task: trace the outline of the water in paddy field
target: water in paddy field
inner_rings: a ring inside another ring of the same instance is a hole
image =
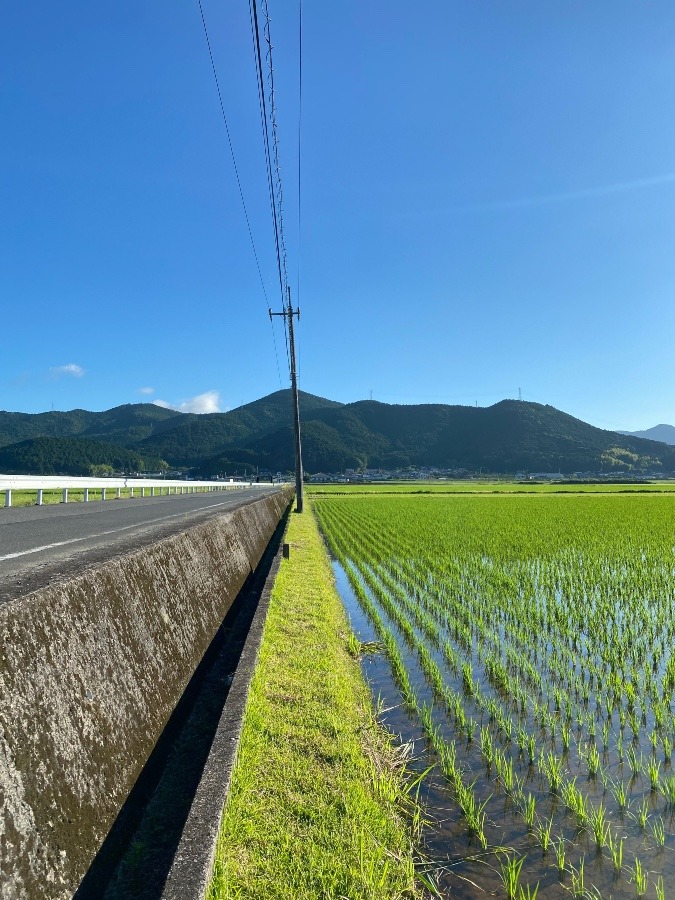
[[[618,708],[612,713],[611,728],[602,736],[600,723],[594,740],[588,740],[587,724],[572,723],[565,748],[562,735],[540,725],[531,711],[520,714],[527,734],[535,736],[534,757],[530,762],[531,749],[519,752],[515,726],[510,738],[495,729],[494,719],[472,701],[464,686],[461,672],[451,670],[440,650],[426,643],[449,688],[463,695],[467,714],[474,722],[472,737],[457,728],[443,701],[435,696],[421,669],[418,653],[410,647],[380,607],[379,611],[394,634],[420,708],[427,703],[444,741],[456,744],[457,758],[479,802],[485,804],[487,849],[469,834],[466,821],[421,724],[418,711],[405,706],[384,651],[363,654],[362,667],[377,706],[385,711],[378,717],[389,731],[414,747],[409,769],[418,774],[433,766],[418,794],[429,822],[423,833],[423,852],[429,864],[422,867],[438,885],[441,896],[458,898],[507,897],[501,870],[509,858],[524,858],[519,885],[533,889],[539,884],[538,898],[588,897],[615,898],[675,898],[675,804],[668,804],[659,790],[652,790],[648,765],[658,765],[658,778],[673,776],[669,747],[654,752],[649,740],[653,725],[650,714],[642,719],[637,739],[627,725],[620,729]],[[587,814],[600,816],[595,827],[591,820],[580,821],[560,794],[553,794],[540,766],[541,755],[553,751],[562,762],[565,780],[578,788],[587,801]],[[378,634],[360,605],[342,565],[332,561],[337,586],[357,638],[364,642],[378,640]],[[481,749],[481,727],[498,735],[493,748],[512,763],[512,774],[524,797],[531,796],[535,810],[530,827],[516,792],[508,792],[496,760],[489,766]],[[489,684],[475,655],[469,656],[483,692],[511,709],[503,694]],[[606,841],[599,851],[595,835],[609,824],[615,855],[623,839],[622,865],[616,865]],[[598,750],[598,774],[589,777],[588,756]],[[546,829],[555,840],[544,850]],[[593,696],[587,709],[595,709]]]

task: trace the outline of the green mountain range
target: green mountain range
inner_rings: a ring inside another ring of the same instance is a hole
[[[131,472],[157,470],[160,466],[160,461],[156,459],[145,459],[132,450],[117,445],[81,438],[39,437],[23,441],[0,448],[0,471],[7,474],[78,475],[118,471]]]
[[[304,467],[307,472],[334,472],[346,469],[432,467],[501,473],[532,472],[616,472],[675,471],[675,447],[655,441],[598,429],[550,406],[508,399],[486,408],[440,405],[391,405],[369,400],[343,404],[302,392],[300,402]],[[226,413],[200,415],[179,413],[150,404],[125,405],[98,414],[81,410],[35,414],[0,412],[0,472],[66,472],[80,454],[82,467],[105,464],[137,470],[156,469],[159,460],[204,476],[261,469],[288,471],[294,468],[290,391],[282,390]],[[124,448],[135,455],[125,463],[113,460],[115,448]]]

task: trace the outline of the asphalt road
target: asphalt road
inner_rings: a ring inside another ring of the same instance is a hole
[[[168,496],[23,507],[0,508],[0,603],[14,600],[57,579],[71,576],[83,568],[140,547],[261,497],[277,492],[280,488],[273,486],[241,490]]]

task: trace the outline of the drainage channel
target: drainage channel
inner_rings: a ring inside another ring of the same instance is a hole
[[[233,694],[231,705],[237,722],[228,721],[238,737],[251,671],[240,671],[255,664],[260,634],[248,638],[253,626],[261,633],[264,620],[261,597],[268,598],[281,556],[281,541],[289,514],[286,510],[256,570],[250,575],[218,630],[174,711],[120,813],[74,896],[74,900],[160,900],[184,834],[209,756],[218,740],[219,724],[226,715],[228,697]],[[236,742],[227,737],[231,768],[236,750]],[[186,884],[180,895],[187,900],[193,895]],[[214,828],[218,827],[220,810],[216,810]]]

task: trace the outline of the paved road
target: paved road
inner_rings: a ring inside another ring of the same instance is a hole
[[[0,603],[16,599],[58,578],[71,575],[82,567],[139,547],[209,518],[279,490],[271,486],[245,490],[79,503],[0,509]]]

